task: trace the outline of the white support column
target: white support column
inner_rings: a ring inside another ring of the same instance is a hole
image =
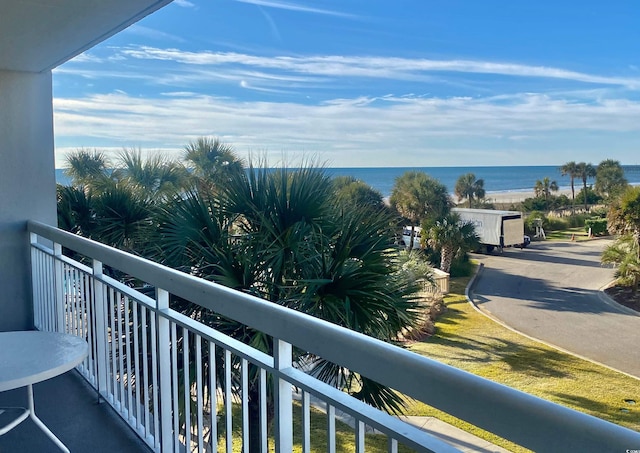
[[[156,313],[158,330],[159,380],[160,429],[161,445],[161,452],[166,453],[173,451],[173,414],[172,409],[171,362],[170,321],[166,316],[161,316],[160,312],[169,310],[169,293],[165,290],[157,288],[157,305],[158,313]]]
[[[93,260],[93,295],[95,304],[96,331],[95,329],[97,356],[98,386],[99,393],[107,390],[108,386],[107,379],[108,362],[107,345],[108,341],[107,326],[108,317],[107,316],[105,292],[105,286],[100,279],[103,277],[103,267],[101,261]]]
[[[64,291],[65,287],[64,274],[64,264],[60,259],[62,256],[62,245],[55,243],[54,246],[54,253],[55,291],[55,298],[56,332],[65,332],[65,296]]]
[[[34,220],[57,226],[53,128],[53,116],[51,72],[30,73],[0,69],[0,155],[2,159],[0,166],[0,189],[3,199],[0,209],[0,313],[0,331],[27,330],[33,328],[32,296],[29,265],[30,255],[28,247],[29,236],[26,227],[26,220]]]
[[[275,443],[276,453],[288,453],[292,451],[293,447],[293,421],[292,398],[292,385],[286,381],[275,376],[274,390],[275,396]],[[283,341],[278,339],[274,339],[274,365],[277,370],[283,370],[292,367],[292,345]]]

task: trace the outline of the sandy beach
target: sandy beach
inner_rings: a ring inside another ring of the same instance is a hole
[[[518,203],[523,201],[527,198],[531,198],[535,197],[535,192],[532,190],[528,191],[511,191],[503,192],[487,193],[485,197],[487,201],[501,204],[512,203]],[[571,189],[562,189],[556,192],[552,192],[552,195],[566,195],[571,199]],[[580,188],[576,188],[576,194],[577,194]]]

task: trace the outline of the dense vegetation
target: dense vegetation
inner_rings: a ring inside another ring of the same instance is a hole
[[[383,340],[393,342],[420,322],[417,279],[429,278],[428,262],[438,264],[442,270],[460,275],[471,270],[467,254],[478,242],[473,228],[450,211],[454,204],[446,187],[423,172],[411,171],[397,178],[388,205],[379,193],[363,182],[349,177],[329,178],[320,166],[307,162],[294,169],[269,169],[267,161],[243,162],[229,146],[213,138],[201,138],[185,146],[182,162],[156,157],[143,160],[140,151],[124,150],[113,163],[101,151],[79,150],[69,155],[67,171],[73,185],[57,187],[59,227],[206,279],[312,315]],[[549,230],[585,226],[594,236],[608,231],[620,237],[603,255],[602,262],[617,264],[619,281],[637,291],[640,277],[640,188],[629,188],[617,161],[605,160],[597,168],[590,164],[570,162],[560,170],[571,177],[572,198],[554,195],[559,185],[547,176],[535,182],[535,197],[514,208],[529,211],[525,226],[532,235],[537,225]],[[298,359],[310,364],[311,373],[375,406],[395,413],[402,411],[406,402],[391,390],[336,365],[298,352]],[[172,307],[262,351],[273,353],[272,340],[245,326],[174,297]],[[460,176],[454,194],[469,207],[489,207],[485,200],[484,181],[471,173]],[[422,228],[421,251],[406,254],[398,245],[398,232],[405,225]],[[602,209],[575,214],[575,198],[587,205],[605,201],[611,206],[608,212]],[[257,417],[258,383],[252,379],[249,391],[250,412]],[[546,215],[546,211],[569,207],[573,215],[563,218]],[[257,436],[258,420],[251,420],[252,437]],[[575,195],[574,180],[583,182],[583,188]],[[587,180],[596,177],[595,187],[587,187]]]
[[[141,158],[140,151],[123,151],[116,162],[111,162],[99,151],[79,150],[69,156],[67,172],[74,183],[68,187],[58,186],[58,215],[61,228],[278,304],[307,313],[385,341],[395,341],[400,334],[412,329],[420,317],[417,280],[395,242],[397,220],[392,210],[380,204],[380,196],[355,181],[331,181],[322,168],[307,162],[296,169],[269,169],[266,162],[244,164],[230,147],[214,139],[203,138],[186,146],[183,162]],[[355,373],[297,350],[297,360],[304,361],[312,374],[374,406],[393,412],[402,412],[403,401],[392,391]],[[248,327],[172,296],[171,307],[257,349],[272,354],[273,340]],[[257,446],[259,419],[259,383],[256,370],[252,368],[248,393],[250,410],[252,444]]]

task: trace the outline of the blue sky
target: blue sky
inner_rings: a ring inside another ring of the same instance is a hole
[[[215,136],[232,145],[241,157],[262,156],[274,165],[312,158],[333,167],[508,165],[559,165],[569,160],[597,162],[609,157],[627,164],[640,164],[640,34],[638,1],[488,1],[466,0],[178,0],[53,71],[57,167],[63,166],[65,153],[76,148],[98,148],[114,155],[124,147],[178,157],[186,144],[200,136]]]

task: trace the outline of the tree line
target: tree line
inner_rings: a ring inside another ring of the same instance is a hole
[[[608,203],[615,199],[627,188],[628,182],[624,175],[624,170],[618,160],[607,159],[602,161],[596,166],[591,163],[570,161],[559,167],[559,171],[562,176],[569,176],[571,191],[571,200],[564,195],[558,196],[552,195],[560,190],[557,180],[553,180],[548,176],[536,181],[534,188],[535,199],[527,199],[522,207],[526,210],[547,210],[560,207],[570,207],[574,209],[576,205],[576,200],[584,205],[584,210],[588,211],[588,206],[600,202]],[[576,185],[577,181],[582,182],[582,188],[576,195]],[[596,180],[592,187],[588,185],[589,180]]]

